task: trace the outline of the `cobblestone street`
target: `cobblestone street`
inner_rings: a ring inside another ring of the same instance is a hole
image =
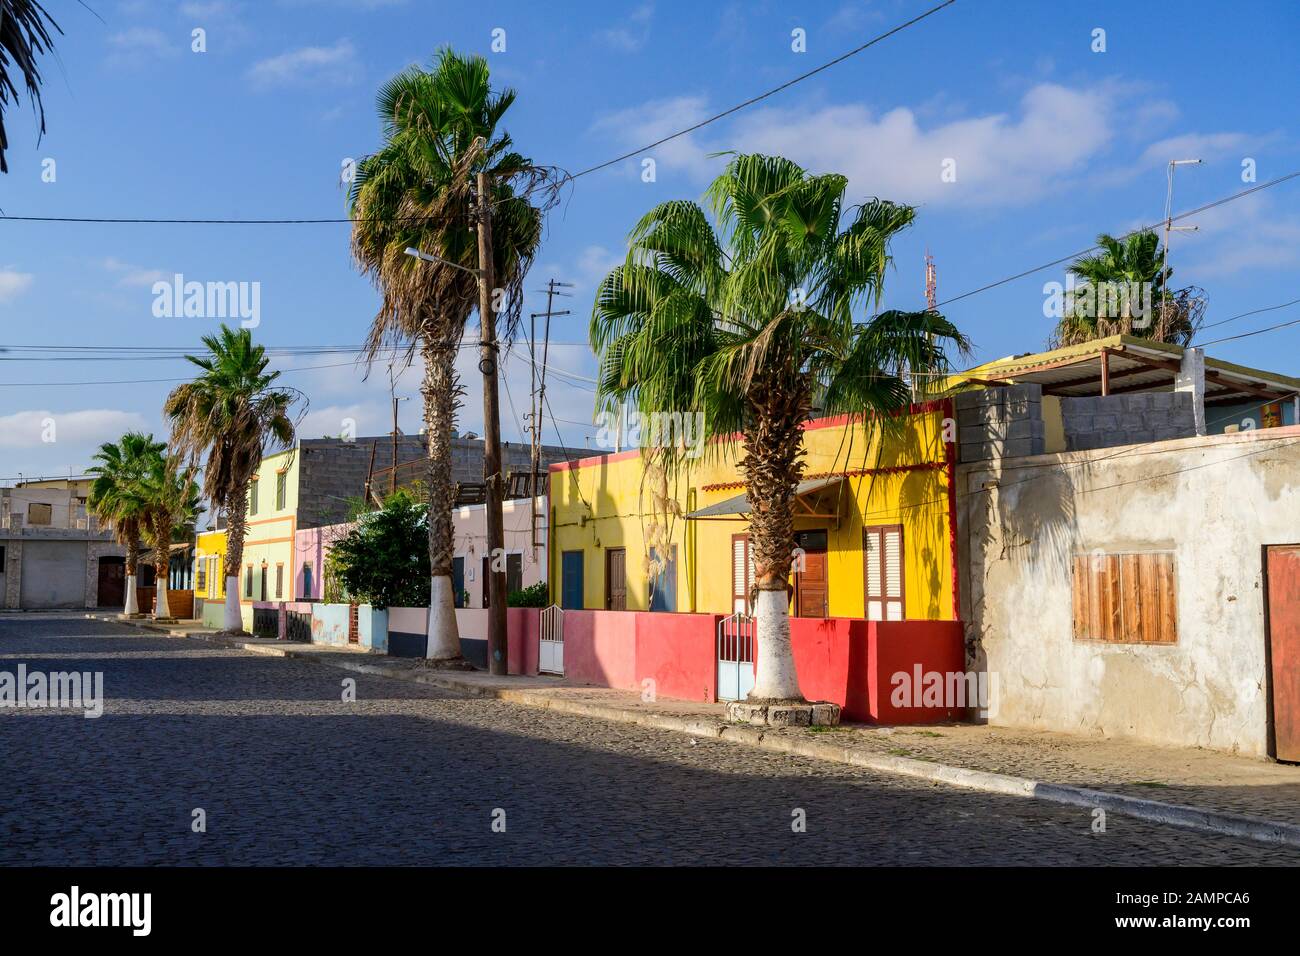
[[[79,711],[0,710],[0,865],[233,864],[698,864],[1031,865],[1297,864],[1300,851],[1109,816],[1105,833],[1092,833],[1089,811],[974,792],[630,725],[556,714],[395,680],[352,675],[311,663],[217,648],[72,616],[0,616],[0,671],[103,671],[104,716],[86,720]],[[190,829],[195,809],[206,814],[206,833]],[[506,833],[492,831],[494,810],[504,810]],[[356,703],[343,702],[344,683],[355,679]],[[806,833],[791,830],[800,809],[806,816]]]

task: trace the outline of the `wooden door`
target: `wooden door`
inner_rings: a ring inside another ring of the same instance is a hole
[[[1267,610],[1273,755],[1278,761],[1300,762],[1300,545],[1268,547],[1266,551]]]
[[[802,551],[802,570],[795,572],[795,615],[801,617],[826,617],[828,612],[827,533],[822,530],[796,533],[796,544]]]
[[[125,562],[123,558],[107,556],[98,559],[98,579],[97,604],[101,607],[123,607],[125,597]]]
[[[626,573],[626,553],[624,548],[611,548],[606,550],[605,577],[605,607],[609,610],[626,610],[626,596],[627,592]]]

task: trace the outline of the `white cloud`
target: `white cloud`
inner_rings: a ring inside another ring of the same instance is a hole
[[[20,295],[30,287],[34,279],[33,274],[21,272],[9,267],[0,268],[0,303],[6,303]]]
[[[151,288],[154,283],[161,280],[170,278],[169,274],[159,269],[145,269],[111,257],[104,259],[102,265],[108,271],[119,274],[117,285],[124,287],[146,287]]]
[[[17,448],[39,448],[47,445],[57,447],[64,444],[97,444],[116,440],[126,431],[146,428],[144,417],[138,413],[111,409],[92,409],[62,412],[54,412],[46,409],[23,411],[0,417],[0,447]],[[53,421],[53,432],[50,431],[49,421]],[[52,434],[54,442],[45,441]]]
[[[109,58],[111,63],[129,65],[139,62],[142,57],[168,57],[177,55],[184,49],[189,49],[191,39],[187,33],[170,36],[157,28],[147,27],[133,27],[110,35],[108,39],[111,50]]]
[[[700,180],[717,173],[726,158],[709,159],[709,153],[731,148],[785,155],[818,172],[839,171],[851,178],[850,193],[858,196],[879,195],[903,202],[965,205],[1024,204],[1068,183],[1110,147],[1116,120],[1113,96],[1104,87],[1075,89],[1043,82],[1027,90],[1013,113],[993,113],[926,124],[911,108],[901,107],[878,113],[861,104],[829,105],[818,108],[767,108],[744,114],[728,127],[717,128],[679,138],[649,151],[661,168],[680,169]],[[702,96],[684,96],[618,112],[597,122],[595,131],[617,135],[623,145],[631,146],[655,140],[706,117],[711,107]],[[956,181],[943,181],[945,159],[955,162]]]
[[[643,48],[648,41],[654,12],[654,4],[646,1],[630,13],[625,22],[615,27],[604,29],[597,32],[597,38],[607,45],[618,51],[628,53],[636,52]]]
[[[345,37],[331,46],[313,46],[296,49],[257,62],[247,71],[248,78],[256,86],[263,88],[286,86],[347,85],[357,80],[360,74],[360,67],[353,44]]]
[[[1178,233],[1172,238],[1170,254],[1175,286],[1186,284],[1204,285],[1207,280],[1224,278],[1262,269],[1294,269],[1300,266],[1300,215],[1288,214],[1280,210],[1271,198],[1263,194],[1254,194],[1196,215],[1180,224],[1198,226],[1197,233]]]

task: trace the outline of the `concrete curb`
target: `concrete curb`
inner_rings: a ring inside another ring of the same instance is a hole
[[[443,672],[398,670],[357,660],[328,659],[316,654],[171,629],[139,621],[119,621],[111,617],[87,614],[87,617],[267,655],[306,660],[347,671],[431,685],[524,706],[642,726],[839,763],[980,791],[1106,811],[1146,821],[1278,845],[1300,847],[1300,825],[1128,796],[1115,793],[891,755],[865,753],[822,740],[770,734],[761,728],[704,718],[642,712],[590,702],[567,700],[532,690],[484,687]]]

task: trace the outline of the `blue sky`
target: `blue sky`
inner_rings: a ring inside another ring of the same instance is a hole
[[[1178,170],[1174,207],[1183,210],[1244,189],[1242,160],[1254,159],[1258,183],[1300,168],[1295,49],[1300,36],[1300,6],[1288,0],[1242,4],[958,0],[955,5],[814,78],[690,136],[654,150],[656,181],[642,182],[640,158],[582,178],[553,213],[529,289],[554,278],[575,283],[572,313],[553,327],[553,364],[584,377],[595,372],[585,333],[595,283],[621,255],[628,229],[654,202],[700,195],[727,148],[783,153],[813,170],[845,172],[853,201],[877,195],[918,205],[917,224],[896,242],[886,307],[923,307],[925,249],[937,257],[940,300],[1089,246],[1098,231],[1121,231],[1162,218],[1167,160],[1198,156],[1205,164]],[[539,161],[579,170],[659,138],[832,58],[933,5],[925,0],[854,2],[458,4],[417,0],[87,0],[104,23],[70,0],[46,0],[65,33],[44,65],[48,132],[40,144],[28,104],[7,111],[10,173],[0,179],[0,210],[11,216],[227,218],[312,218],[344,215],[341,164],[378,146],[374,92],[391,74],[447,45],[489,56],[495,82],[519,91],[507,125],[520,149]],[[359,345],[376,308],[377,294],[349,261],[347,226],[123,225],[4,222],[0,224],[0,345],[196,345],[213,319],[154,318],[152,284],[161,277],[261,283],[259,340],[271,345]],[[158,409],[171,383],[65,384],[183,377],[182,361],[6,361],[0,355],[0,479],[83,470],[94,446],[134,426],[163,432]],[[1300,179],[1195,217],[1200,232],[1176,236],[1171,256],[1176,282],[1206,289],[1209,321],[1300,298]],[[339,357],[292,357],[278,363],[312,401],[303,436],[336,434],[349,417],[364,436],[388,429],[388,381],[382,366],[366,381]],[[978,360],[1040,349],[1049,333],[1042,284],[1065,277],[1061,266],[954,303],[946,312],[976,343]],[[1210,355],[1300,375],[1298,326],[1209,348]],[[567,444],[584,448],[592,394],[571,378],[554,381],[549,392]],[[528,366],[509,361],[502,435],[518,441],[528,393]],[[467,358],[463,428],[481,431],[481,396]],[[1204,336],[1246,331],[1300,316],[1300,306],[1235,322]],[[402,428],[418,429],[418,399],[401,404]],[[419,398],[414,368],[398,380],[398,393]],[[194,28],[206,30],[206,53],[190,50]],[[806,30],[807,53],[791,50],[795,28]],[[942,182],[943,160],[956,160],[956,182]],[[505,30],[505,51],[490,51],[495,29]],[[1105,52],[1092,51],[1096,28],[1105,30]],[[41,180],[53,159],[56,181]]]

